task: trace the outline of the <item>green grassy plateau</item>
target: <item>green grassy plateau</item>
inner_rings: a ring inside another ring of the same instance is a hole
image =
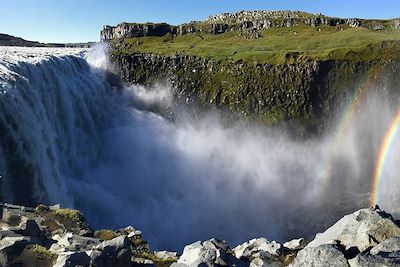
[[[381,30],[371,30],[364,28],[354,28],[347,26],[328,26],[312,27],[305,24],[286,28],[274,28],[258,32],[262,35],[256,39],[251,32],[236,31],[215,35],[198,32],[190,34],[173,36],[171,33],[161,37],[140,37],[114,41],[114,54],[129,54],[141,52],[146,53],[169,55],[184,54],[217,59],[226,59],[250,61],[256,61],[260,63],[266,63],[277,64],[309,59],[326,60],[333,59],[338,60],[342,59],[367,60],[394,57],[399,57],[400,52],[395,42],[400,40],[400,31],[391,29]]]

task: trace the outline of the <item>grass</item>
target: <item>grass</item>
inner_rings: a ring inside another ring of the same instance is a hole
[[[294,27],[284,28],[273,28],[268,30],[260,31],[261,38],[252,38],[254,34],[237,31],[216,35],[197,32],[192,34],[174,36],[170,34],[160,37],[144,37],[127,39],[115,42],[115,48],[114,53],[120,53],[127,54],[140,52],[147,53],[169,55],[182,54],[219,59],[226,59],[252,61],[263,63],[288,63],[300,60],[313,59],[325,60],[330,59],[347,59],[348,57],[356,59],[368,59],[372,57],[380,57],[381,53],[371,53],[371,50],[381,49],[382,43],[400,40],[400,31],[392,30],[385,30],[375,31],[364,28],[352,28],[348,26],[333,27],[329,26],[312,27],[303,24]]]
[[[94,238],[96,238],[104,241],[111,240],[119,236],[121,236],[120,235],[113,231],[108,229],[102,229],[104,230],[99,230],[94,233]]]
[[[61,209],[54,211],[54,213],[55,217],[61,220],[59,221],[64,224],[67,228],[70,227],[87,227],[88,225],[85,218],[83,216],[78,210],[70,209]]]
[[[152,261],[154,262],[156,266],[170,266],[172,263],[177,262],[177,259],[171,257],[169,258],[160,258],[156,256],[153,252],[147,251],[142,251],[138,252],[134,251],[132,252],[134,256],[134,257],[151,260]]]
[[[55,211],[55,215],[58,216],[68,219],[75,222],[79,222],[81,220],[82,216],[78,210],[70,209],[60,209]]]
[[[50,258],[52,259],[57,258],[57,255],[50,251],[46,248],[40,245],[35,244],[35,245],[28,246],[28,249],[32,251],[34,253],[40,257],[45,258]]]

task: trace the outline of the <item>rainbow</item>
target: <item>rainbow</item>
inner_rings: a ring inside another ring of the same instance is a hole
[[[373,179],[371,187],[370,205],[373,206],[378,204],[379,190],[379,186],[382,179],[387,159],[397,133],[400,127],[400,110],[399,110],[392,122],[381,144],[380,148],[378,152],[377,160],[375,166],[373,175]]]
[[[360,108],[366,97],[368,89],[372,87],[372,83],[374,79],[378,76],[378,71],[374,71],[374,72],[365,83],[361,85],[358,90],[355,91],[346,106],[340,118],[336,128],[334,132],[334,136],[333,141],[330,145],[328,149],[329,152],[327,156],[323,165],[323,171],[321,176],[320,193],[320,200],[322,200],[325,196],[326,191],[329,187],[331,180],[333,168],[333,164],[336,156],[340,150],[340,145],[345,137],[347,132],[356,116],[357,112]]]
[[[345,138],[347,133],[356,117],[357,113],[367,96],[368,91],[373,88],[376,80],[380,75],[383,69],[379,68],[374,68],[369,74],[366,80],[359,86],[358,90],[355,90],[352,96],[342,112],[337,125],[334,132],[333,140],[330,144],[328,148],[328,152],[323,163],[322,167],[322,172],[320,178],[319,187],[319,198],[321,205],[326,196],[326,193],[330,186],[332,179],[332,175],[334,163],[337,156],[340,151],[341,144]]]

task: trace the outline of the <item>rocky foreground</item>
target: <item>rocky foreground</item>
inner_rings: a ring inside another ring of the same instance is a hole
[[[176,267],[197,266],[249,266],[253,267],[270,266],[348,266],[353,267],[364,266],[400,266],[400,224],[378,207],[360,210],[344,217],[323,233],[317,234],[314,240],[308,242],[302,238],[290,241],[283,244],[263,238],[254,239],[231,249],[226,242],[214,239],[196,242],[185,247],[183,253],[163,251],[152,251],[149,245],[142,237],[142,233],[131,226],[114,231],[110,230],[93,231],[83,216],[77,210],[63,209],[58,205],[49,207],[41,205],[35,208],[30,208],[2,203],[2,217],[0,225],[0,266],[94,266],[98,267],[127,266],[172,266]]]

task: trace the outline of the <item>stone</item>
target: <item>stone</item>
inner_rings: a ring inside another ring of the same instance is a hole
[[[38,225],[35,220],[31,219],[26,219],[19,225],[20,229],[15,233],[18,233],[24,236],[39,237],[40,237],[43,235],[42,231]]]
[[[62,235],[57,234],[53,236],[53,240],[57,241],[56,243],[52,244],[49,250],[56,253],[60,252],[73,251],[82,251],[91,250],[101,242],[97,239],[88,237],[84,237],[77,235],[72,234],[74,233],[68,233],[66,234],[60,234]]]
[[[120,229],[119,229],[114,232],[122,234],[123,235],[129,235],[131,233],[136,231],[136,229],[132,226],[127,226],[127,227]]]
[[[115,251],[126,248],[130,248],[130,244],[129,240],[126,235],[121,235],[123,236],[119,236],[111,240],[105,241],[99,244],[96,248],[96,249],[104,251],[105,250],[109,250],[111,249]]]
[[[321,245],[317,247],[307,247],[302,250],[300,250],[293,262],[288,266],[295,267],[327,267],[325,266],[334,267],[345,267],[349,265],[344,255],[336,246],[332,245]]]
[[[275,261],[266,260],[261,257],[256,257],[250,262],[249,267],[281,267],[284,266],[280,263]]]
[[[56,205],[49,206],[49,209],[53,211],[56,211],[61,209],[61,205],[60,204],[56,204]]]
[[[264,238],[259,238],[257,239],[253,239],[238,246],[233,249],[235,255],[238,259],[242,257],[249,258],[251,258],[253,254],[260,252],[267,252],[263,254],[266,256],[268,252],[269,258],[275,258],[280,256],[281,245],[278,243],[274,241],[271,242]]]
[[[35,243],[39,243],[35,240],[29,237],[25,237],[19,236],[21,237],[6,237],[1,240],[0,241],[0,252],[2,252],[8,254],[16,255],[20,253],[27,245]]]
[[[389,256],[385,257],[376,255],[372,255],[368,253],[369,254],[360,254],[358,255],[354,258],[349,260],[349,263],[350,267],[399,267],[400,265],[400,255]]]
[[[373,255],[383,254],[387,254],[400,251],[400,238],[396,237],[397,238],[390,238],[384,241],[371,249],[370,252]]]
[[[294,251],[297,250],[304,249],[302,248],[306,247],[307,243],[304,238],[299,238],[301,239],[295,239],[287,242],[283,244],[284,247]]]
[[[11,210],[7,209],[3,209],[2,218],[3,221],[10,226],[17,226],[21,223],[22,217],[22,215],[15,212]]]
[[[18,234],[15,232],[11,230],[0,230],[0,240],[6,237],[22,237],[22,235]]]
[[[203,242],[199,241],[189,245],[185,246],[183,253],[176,263],[174,263],[171,265],[176,267],[181,266],[209,266],[209,267],[217,265],[231,266],[235,265],[236,266],[240,265],[240,261],[234,257],[233,253],[226,243],[226,242],[214,239],[212,239]]]
[[[130,265],[131,253],[131,249],[129,240],[125,234],[108,241],[105,241],[96,246],[94,250],[90,254],[91,259],[91,263],[98,267],[103,267],[101,266],[108,267],[129,267]]]
[[[57,260],[53,267],[72,267],[81,266],[85,267],[90,265],[90,258],[86,253],[82,252],[63,252],[65,253],[60,253],[57,258]]]
[[[396,237],[400,237],[400,229],[389,215],[379,210],[367,209],[363,209],[345,216],[322,234],[317,234],[314,240],[309,243],[306,247],[307,248],[317,247],[323,244],[340,244],[347,250],[355,246],[361,253],[366,250],[389,238]]]
[[[165,260],[170,259],[176,259],[176,261],[179,257],[178,258],[178,254],[177,252],[163,251],[154,251],[154,255],[158,258]]]

